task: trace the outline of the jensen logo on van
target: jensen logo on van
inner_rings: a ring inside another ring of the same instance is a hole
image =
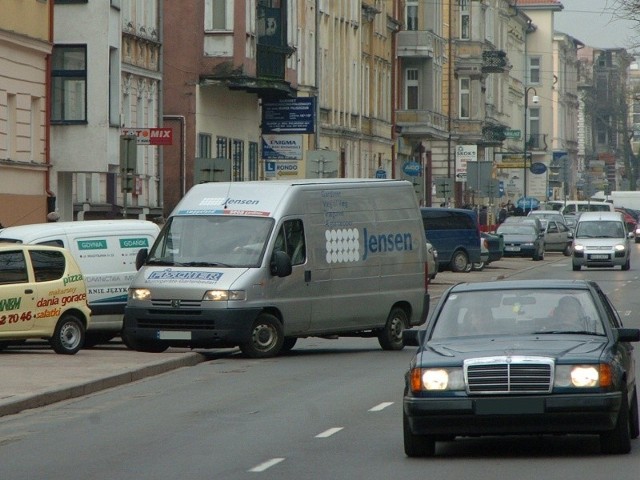
[[[121,248],[145,248],[149,246],[147,238],[131,238],[129,239],[120,239],[119,242]]]
[[[360,260],[360,231],[356,228],[350,228],[346,229],[325,230],[326,246],[326,259],[327,263],[334,263],[355,262]],[[408,232],[395,232],[376,234],[372,234],[364,227],[362,236],[363,244],[363,252],[362,261],[366,260],[372,254],[387,254],[385,253],[408,251],[413,250],[412,235]]]
[[[77,242],[79,250],[88,250],[107,249],[107,241],[104,239],[99,239],[95,240],[80,240]]]
[[[236,199],[229,197],[216,197],[212,198],[205,198],[200,201],[199,206],[209,206],[232,205],[257,205],[261,202],[257,199]]]

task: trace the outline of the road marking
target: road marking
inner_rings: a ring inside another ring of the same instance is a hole
[[[395,402],[384,402],[377,405],[368,410],[371,412],[381,411],[382,410],[392,405]]]
[[[274,458],[270,460],[269,460],[258,465],[250,469],[249,472],[262,472],[275,465],[285,460],[285,458]]]
[[[335,427],[327,430],[317,435],[316,434],[316,438],[325,438],[329,437],[343,429],[343,427]]]

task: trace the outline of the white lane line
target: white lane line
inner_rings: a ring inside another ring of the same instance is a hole
[[[377,405],[368,410],[371,412],[375,412],[380,411],[392,405],[395,402],[384,402]]]
[[[285,460],[285,458],[274,458],[270,460],[269,460],[258,465],[250,469],[249,472],[262,472],[275,465]]]
[[[344,428],[342,427],[335,427],[327,430],[317,435],[316,434],[316,438],[325,438],[329,437],[342,430]]]

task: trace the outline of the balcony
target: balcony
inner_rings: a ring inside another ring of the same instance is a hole
[[[508,64],[506,52],[499,50],[495,50],[491,51],[482,51],[482,73],[502,73],[508,70],[509,65]]]
[[[402,57],[433,58],[442,58],[445,51],[445,40],[430,31],[408,31],[404,30],[397,33],[397,56]]]
[[[399,133],[404,136],[419,135],[431,135],[440,138],[446,138],[447,134],[448,120],[447,116],[428,110],[398,110],[396,113],[396,128]]]

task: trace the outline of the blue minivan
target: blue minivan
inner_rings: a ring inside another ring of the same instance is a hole
[[[476,212],[471,210],[454,208],[420,207],[426,236],[438,252],[439,271],[449,269],[455,272],[468,271],[468,264],[480,263],[481,245],[480,232]]]

